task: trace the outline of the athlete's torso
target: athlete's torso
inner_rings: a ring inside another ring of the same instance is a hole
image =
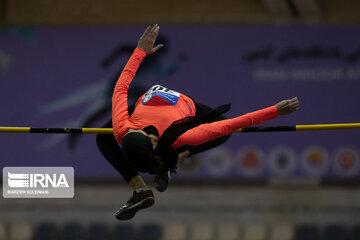
[[[145,94],[140,97],[136,104],[135,109],[126,123],[123,127],[125,127],[124,132],[129,129],[141,129],[151,125],[157,128],[160,137],[165,130],[175,121],[186,117],[195,115],[195,106],[192,99],[183,94],[171,90],[159,85],[155,85],[148,90]]]

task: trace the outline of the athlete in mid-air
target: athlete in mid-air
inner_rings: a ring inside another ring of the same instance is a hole
[[[128,89],[142,60],[148,55],[153,54],[164,45],[160,44],[153,47],[160,27],[156,24],[147,28],[139,40],[137,46],[123,70],[115,86],[112,99],[112,119],[102,127],[113,127],[114,135],[97,134],[97,144],[101,152],[110,163],[123,177],[131,186],[133,190],[133,194],[128,201],[116,214],[116,218],[120,220],[131,219],[140,209],[149,207],[154,204],[154,196],[152,191],[147,185],[139,174],[141,172],[155,175],[154,182],[155,188],[161,192],[166,190],[170,177],[170,173],[175,171],[178,161],[182,159],[215,147],[225,142],[233,131],[237,129],[257,124],[276,118],[280,115],[291,114],[299,108],[299,102],[297,97],[281,101],[275,105],[231,119],[227,119],[222,115],[229,110],[230,105],[223,105],[215,109],[199,103],[185,95],[158,85],[154,86],[139,98],[135,105],[128,107]]]

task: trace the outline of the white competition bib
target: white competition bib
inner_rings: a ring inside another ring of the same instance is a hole
[[[177,103],[179,99],[180,95],[180,93],[176,92],[164,87],[159,85],[156,85],[152,87],[147,91],[142,100],[142,104],[144,105],[151,100],[154,96],[158,96],[170,103],[170,104],[175,106]]]

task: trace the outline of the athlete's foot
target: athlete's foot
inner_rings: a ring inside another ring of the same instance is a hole
[[[119,220],[127,220],[133,218],[138,210],[152,206],[154,203],[154,197],[153,193],[150,189],[138,192],[134,191],[133,194],[127,202],[116,214],[116,218]]]
[[[156,175],[154,179],[154,187],[160,192],[164,192],[167,188],[171,178],[170,173],[170,171],[167,171],[167,172],[160,174]]]

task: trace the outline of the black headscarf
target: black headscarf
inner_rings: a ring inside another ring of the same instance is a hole
[[[143,172],[147,172],[153,168],[150,160],[153,154],[153,147],[150,138],[139,132],[131,132],[126,134],[123,138],[122,143],[123,150],[126,157],[135,167],[138,171]]]

